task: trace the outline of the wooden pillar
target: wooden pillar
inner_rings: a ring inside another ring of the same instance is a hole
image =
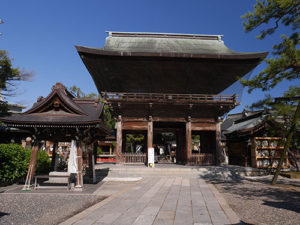
[[[152,116],[149,117],[147,132],[147,146],[148,148],[152,148],[153,146],[153,125]]]
[[[89,177],[92,178],[93,178],[93,183],[97,182],[96,181],[95,164],[94,150],[94,144],[90,144],[89,146],[88,144],[88,160],[89,164],[88,162],[89,168]]]
[[[121,163],[122,155],[122,119],[120,115],[119,114],[117,121],[117,137],[116,154],[116,163]]]
[[[57,142],[54,142],[53,145],[52,155],[51,164],[51,170],[54,171],[55,171],[57,166],[56,163],[56,155],[57,145],[58,147]]]
[[[88,160],[89,176],[91,178],[92,178],[93,172],[93,146],[91,145],[89,145],[87,146]]]
[[[222,154],[223,154],[221,142],[221,122],[222,121],[218,120],[216,122],[216,165],[219,165],[222,161]]]
[[[98,145],[98,141],[97,141],[93,143],[93,151],[94,159],[94,163],[97,164],[97,155],[98,155],[97,151]]]
[[[189,117],[187,122],[186,123],[186,164],[189,164],[190,159],[191,155],[192,141],[192,135],[191,122],[191,118]]]
[[[35,173],[35,168],[37,160],[37,158],[39,147],[39,141],[36,140],[33,145],[31,152],[30,162],[29,163],[27,175],[25,184],[23,188],[23,190],[29,190],[31,186]]]
[[[80,191],[82,190],[83,186],[82,168],[83,167],[82,163],[83,165],[82,154],[82,149],[81,142],[79,142],[77,146],[77,164],[78,170],[77,168],[76,183],[75,190]]]

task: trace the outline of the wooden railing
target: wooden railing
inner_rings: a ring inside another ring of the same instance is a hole
[[[146,163],[146,154],[142,154],[126,153],[122,153],[122,162],[127,163]]]
[[[231,104],[236,103],[237,95],[215,95],[193,94],[174,94],[152,93],[129,93],[109,92],[102,92],[101,94],[106,102],[110,103],[115,102],[136,102],[136,103],[140,102],[145,103],[145,102],[154,103],[152,102],[159,103],[227,103]]]
[[[202,153],[200,154],[192,154],[190,158],[189,164],[192,165],[199,165],[204,166],[215,165],[215,156],[212,154],[208,154]],[[145,154],[126,153],[122,153],[122,162],[130,164],[131,162],[132,164],[139,163],[145,163],[147,159]]]
[[[209,154],[201,153],[199,154],[192,154],[189,161],[189,164],[194,165],[199,165],[204,166],[215,165],[215,156],[213,154]]]

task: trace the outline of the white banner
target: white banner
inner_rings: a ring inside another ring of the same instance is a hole
[[[76,141],[74,140],[72,140],[71,144],[70,155],[69,153],[68,168],[68,172],[71,173],[77,173],[77,152]]]
[[[148,148],[148,166],[150,167],[154,167],[154,148],[152,147],[150,148]]]

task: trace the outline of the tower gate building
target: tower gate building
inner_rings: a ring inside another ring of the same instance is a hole
[[[78,52],[94,81],[99,92],[110,107],[111,111],[117,120],[117,133],[116,156],[118,163],[139,162],[145,162],[148,147],[156,147],[158,155],[167,155],[178,163],[204,165],[214,165],[220,163],[222,154],[220,135],[220,117],[238,105],[237,97],[234,92],[230,95],[220,95],[221,92],[253,69],[266,57],[267,52],[255,53],[237,52],[227,48],[219,35],[164,34],[158,33],[137,33],[109,32],[104,48],[95,48],[76,46]],[[138,134],[142,136],[140,143],[141,147],[129,148],[128,140],[129,134]],[[167,136],[173,137],[168,143]]]

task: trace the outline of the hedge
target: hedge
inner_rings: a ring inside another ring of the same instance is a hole
[[[1,186],[11,184],[15,182],[23,181],[26,176],[30,159],[31,150],[25,150],[21,145],[17,144],[0,144],[0,182]],[[44,152],[39,150],[38,155],[36,170],[37,175],[41,173],[46,173],[50,171],[50,161],[48,157],[47,153]]]

